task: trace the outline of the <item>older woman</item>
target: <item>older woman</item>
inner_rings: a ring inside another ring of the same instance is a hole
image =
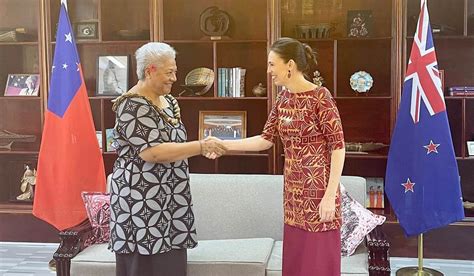
[[[226,149],[218,139],[210,139],[188,142],[185,128],[180,119],[180,111],[177,101],[169,94],[176,79],[175,49],[164,43],[149,43],[136,50],[138,83],[116,101],[113,108],[116,113],[115,138],[118,144],[118,157],[114,165],[111,186],[111,249],[116,253],[116,275],[172,275],[177,276],[186,275],[187,257],[187,249],[197,246],[196,233],[189,183],[188,164],[187,157],[202,154],[212,159],[223,154]]]

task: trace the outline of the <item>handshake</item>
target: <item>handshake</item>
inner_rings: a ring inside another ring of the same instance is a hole
[[[221,156],[227,152],[228,148],[224,145],[224,141],[220,139],[215,137],[210,136],[206,138],[199,141],[201,149],[201,155],[202,155],[209,159],[215,159]]]

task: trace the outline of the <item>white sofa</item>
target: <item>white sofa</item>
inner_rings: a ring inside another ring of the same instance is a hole
[[[282,205],[283,175],[257,175],[191,174],[191,185],[199,244],[195,249],[188,250],[188,276],[234,276],[281,275],[283,215]],[[83,248],[83,242],[91,230],[89,222],[85,221],[81,225],[60,233],[61,244],[54,256],[57,266],[57,275],[105,275],[115,276],[115,255],[107,249],[107,244],[99,244]],[[376,228],[359,247],[354,255],[342,259],[342,275],[391,275],[388,259],[388,245],[380,228]],[[351,176],[343,176],[341,181],[348,191],[355,199],[364,204],[366,192],[366,183],[364,178]]]

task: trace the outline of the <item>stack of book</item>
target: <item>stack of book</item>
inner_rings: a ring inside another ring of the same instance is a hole
[[[449,95],[452,96],[474,96],[474,86],[451,86],[453,87],[449,87]]]
[[[218,97],[245,97],[245,79],[246,69],[238,67],[232,68],[218,68]]]

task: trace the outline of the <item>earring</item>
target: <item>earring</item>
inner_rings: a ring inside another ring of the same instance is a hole
[[[287,78],[291,78],[291,72],[292,71],[288,70]]]

